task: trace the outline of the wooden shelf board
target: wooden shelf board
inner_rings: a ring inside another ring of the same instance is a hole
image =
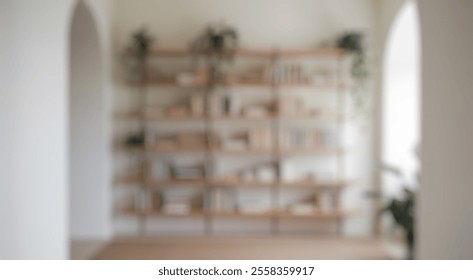
[[[264,187],[272,187],[284,189],[302,188],[315,189],[337,188],[346,186],[350,184],[350,181],[343,181],[338,181],[321,183],[313,182],[246,182],[242,181],[240,182],[220,181],[216,181],[210,182],[207,184],[215,187],[230,188],[241,188]]]
[[[209,181],[203,179],[201,180],[146,180],[144,181],[144,185],[152,187],[157,187],[176,186],[197,187],[204,187],[209,185]]]
[[[336,83],[324,84],[302,83],[275,83],[263,81],[261,82],[248,82],[237,81],[233,82],[225,82],[220,85],[230,87],[269,87],[292,88],[303,88],[321,90],[335,90],[340,88],[345,89],[351,86],[347,83]],[[145,82],[137,81],[129,81],[128,84],[131,85],[145,85],[166,87],[183,88],[204,88],[210,86],[207,84],[179,84],[173,81],[163,81],[152,79]]]
[[[200,210],[192,210],[191,212],[183,214],[177,214],[167,213],[155,211],[144,211],[130,210],[126,210],[122,212],[126,215],[134,216],[151,217],[161,217],[180,218],[184,218],[203,217],[207,214]]]
[[[201,218],[206,216],[208,215],[204,212],[199,210],[193,210],[189,213],[185,214],[177,214],[167,213],[155,211],[145,212],[144,214],[145,216],[158,217],[180,218],[196,218],[194,217]]]
[[[210,213],[211,217],[220,218],[268,218],[275,217],[275,213],[273,212],[252,213],[250,213],[230,212],[214,212]]]
[[[287,49],[283,50],[271,49],[248,49],[242,48],[237,50],[233,53],[237,56],[261,57],[263,58],[278,57],[282,58],[287,57],[340,57],[346,54],[346,51],[342,49],[332,48],[325,48],[303,49]],[[167,57],[166,56],[172,57],[189,56],[193,54],[189,49],[167,48],[162,48],[158,49],[153,49],[150,54],[153,56]],[[205,56],[205,53],[200,54]]]
[[[313,219],[339,219],[348,217],[353,215],[354,211],[335,211],[331,213],[326,213],[318,211],[313,213],[307,214],[296,214],[286,211],[271,211],[273,212],[251,213],[228,212],[214,213],[210,213],[210,217],[235,218],[290,218]]]
[[[135,147],[127,146],[120,146],[115,149],[116,151],[121,152],[143,153],[144,152],[148,153],[169,154],[193,154],[197,153],[202,154],[209,153],[215,155],[247,156],[269,156],[273,155],[280,156],[290,156],[313,155],[325,155],[336,154],[340,152],[344,152],[344,150],[339,148],[324,148],[304,149],[282,150],[275,151],[273,150],[222,150],[218,149],[192,148],[161,149],[153,148]]]
[[[329,154],[336,153],[341,149],[323,148],[314,148],[312,149],[294,149],[276,150],[278,151],[272,150],[240,150],[242,151],[234,150],[236,151],[228,150],[213,150],[212,152],[216,154],[227,155],[237,155],[241,156],[256,155],[267,155],[286,156],[309,155],[314,155]]]
[[[148,117],[142,117],[142,115],[138,113],[124,113],[122,114],[117,114],[116,117],[118,119],[134,119],[138,120],[142,119],[149,122],[156,121],[189,122],[200,122],[207,121],[209,117],[212,122],[258,122],[279,120],[282,121],[305,121],[303,120],[312,121],[334,121],[343,120],[344,116],[340,114],[330,114],[326,113],[311,115],[270,115],[263,117],[256,117],[234,116],[195,116],[191,115],[181,116],[170,116]]]
[[[209,86],[206,84],[186,84],[188,85],[180,84],[176,83],[178,82],[172,81],[167,81],[169,80],[164,81],[153,79],[149,79],[151,80],[143,81],[127,81],[127,84],[133,86],[147,86],[145,85],[153,86],[168,87],[177,88],[190,88],[188,89],[197,88],[203,88]]]
[[[339,219],[346,218],[353,215],[356,212],[352,211],[342,211],[326,212],[318,211],[313,213],[307,214],[295,214],[288,211],[278,213],[277,217],[280,218],[289,218],[294,219],[292,218],[305,219]]]
[[[334,48],[317,48],[315,49],[304,49],[282,50],[278,51],[278,55],[282,57],[298,57],[296,56],[308,57],[312,56],[317,57],[322,57],[326,56],[333,57],[339,57],[343,56],[347,53],[344,49]]]
[[[151,187],[181,186],[192,187],[207,187],[205,186],[223,188],[242,188],[265,187],[269,188],[274,187],[284,189],[304,188],[311,189],[327,189],[344,187],[352,184],[353,180],[342,180],[331,182],[307,182],[303,181],[299,182],[254,182],[219,180],[207,180],[203,179],[195,180],[153,180],[149,179],[145,180],[141,180],[138,176],[130,176],[119,178],[115,181],[118,184],[124,184],[143,185]]]
[[[146,148],[145,151],[150,153],[169,154],[204,154],[208,152],[208,151],[209,150],[204,147],[200,148],[184,148],[168,149],[156,148],[152,147],[150,148]]]
[[[337,211],[325,213],[319,211],[308,214],[295,214],[288,211],[275,211],[256,213],[225,212],[206,212],[199,210],[194,210],[186,214],[174,214],[155,211],[143,211],[127,210],[122,212],[124,215],[140,217],[173,218],[202,218],[206,217],[213,218],[279,218],[316,219],[320,220],[333,219],[340,219],[347,218],[354,215],[358,211]]]

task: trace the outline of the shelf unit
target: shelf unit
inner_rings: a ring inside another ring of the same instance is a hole
[[[237,188],[241,189],[256,188],[270,188],[270,199],[273,210],[260,213],[219,212],[204,210],[193,210],[184,215],[164,213],[147,209],[135,210],[126,209],[118,214],[136,216],[140,222],[139,228],[141,233],[145,233],[147,219],[155,217],[168,218],[204,218],[206,233],[212,233],[212,223],[214,218],[254,218],[271,219],[271,233],[278,233],[278,224],[281,219],[298,219],[333,220],[336,224],[336,232],[341,233],[341,221],[355,212],[341,210],[340,199],[342,189],[354,181],[344,179],[344,159],[345,149],[338,147],[334,148],[322,147],[315,149],[300,149],[284,150],[279,148],[278,135],[284,122],[303,121],[313,121],[332,122],[340,133],[345,119],[344,116],[345,90],[351,86],[342,77],[341,65],[346,51],[339,49],[265,50],[238,49],[234,54],[236,60],[240,57],[249,57],[267,59],[271,65],[275,65],[278,61],[288,58],[329,58],[336,64],[336,81],[329,84],[261,82],[224,82],[219,85],[228,88],[253,87],[264,87],[269,89],[272,101],[278,100],[282,91],[289,88],[301,88],[330,91],[336,95],[336,112],[330,112],[325,114],[285,116],[274,114],[259,118],[252,118],[241,116],[212,116],[207,114],[200,116],[184,116],[172,117],[168,116],[150,117],[140,111],[132,113],[115,115],[115,118],[121,120],[138,120],[142,129],[146,134],[148,124],[158,122],[199,122],[204,123],[206,133],[215,132],[215,124],[229,122],[264,122],[270,125],[275,143],[273,148],[266,150],[255,150],[229,151],[218,148],[208,147],[192,149],[159,149],[146,143],[144,147],[133,147],[120,145],[115,149],[119,152],[130,152],[139,154],[141,164],[139,174],[134,176],[121,176],[114,181],[118,185],[138,186],[141,192],[145,194],[164,188],[177,188],[182,186],[200,188],[207,192],[217,188]],[[269,156],[272,162],[279,162],[281,157],[329,155],[336,158],[338,180],[331,182],[302,181],[298,182],[284,182],[279,178],[274,182],[267,183],[263,182],[229,181],[214,179],[212,174],[201,180],[154,180],[149,178],[146,165],[150,155],[157,154],[177,155],[201,153],[213,163],[218,156]],[[333,192],[334,210],[328,213],[320,211],[308,214],[295,214],[285,210],[277,210],[281,190],[304,189]],[[127,82],[130,86],[137,87],[140,95],[142,110],[147,104],[147,87],[157,87],[183,89],[195,89],[206,90],[209,86],[204,83],[198,84],[182,85],[174,81],[144,78],[140,81]],[[193,55],[190,51],[182,49],[153,49],[150,57],[159,58],[165,57],[170,58],[176,57],[185,58]],[[210,91],[205,91],[207,97]]]

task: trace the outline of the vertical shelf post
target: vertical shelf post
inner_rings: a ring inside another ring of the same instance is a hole
[[[336,123],[337,127],[338,134],[337,139],[338,137],[337,158],[337,176],[338,180],[343,181],[345,177],[345,153],[343,152],[344,128],[344,123],[341,117],[345,115],[345,98],[344,89],[342,84],[343,80],[343,56],[339,56],[336,60],[336,87],[337,119]],[[336,213],[341,213],[341,188],[334,188],[334,206]],[[339,236],[342,234],[343,218],[340,216],[336,218],[336,232]]]
[[[147,167],[146,161],[147,157],[146,152],[148,144],[148,137],[146,121],[145,115],[143,113],[147,103],[147,88],[148,78],[146,73],[147,65],[147,61],[146,57],[142,57],[140,62],[141,64],[141,77],[138,89],[138,94],[140,99],[140,103],[139,126],[140,133],[142,133],[143,141],[143,151],[139,154],[140,172],[140,186],[139,190],[141,198],[140,200],[142,205],[140,204],[141,210],[145,210],[146,205],[145,200],[149,200],[149,190],[146,185]],[[146,235],[146,215],[142,212],[139,218],[138,230],[141,235]]]
[[[280,156],[280,143],[279,139],[280,135],[280,125],[279,114],[273,112],[275,117],[270,119],[272,119],[271,123],[274,143],[272,143],[272,157],[271,159],[275,167],[276,171],[276,180],[277,184],[273,184],[270,186],[271,196],[270,200],[271,202],[271,211],[279,212],[280,196],[281,167]],[[280,90],[278,81],[276,81],[274,74],[274,69],[276,68],[276,64],[279,58],[279,53],[277,49],[273,49],[270,60],[270,69],[273,69],[270,79],[272,103],[274,107],[277,104],[279,96],[279,90]],[[271,215],[271,232],[275,234],[279,233],[279,226],[280,220],[279,215]],[[273,106],[273,110],[275,109]]]

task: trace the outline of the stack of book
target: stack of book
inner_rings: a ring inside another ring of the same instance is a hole
[[[196,116],[199,117],[204,116],[205,112],[205,96],[202,94],[195,93],[191,95],[189,102],[190,111],[192,116]]]
[[[228,189],[215,188],[206,193],[204,199],[204,204],[203,206],[205,210],[215,213],[227,213],[235,211],[236,199],[235,193],[232,190]]]
[[[190,213],[192,209],[192,207],[190,203],[186,201],[182,201],[176,200],[178,201],[164,201],[161,207],[161,212],[165,214],[178,215],[185,215]]]
[[[293,62],[287,62],[283,63],[279,63],[273,66],[267,66],[264,70],[264,79],[267,81],[282,84],[322,84],[331,82],[333,80],[334,74],[330,71],[328,69],[312,68],[307,67],[299,63]]]
[[[215,93],[208,96],[207,110],[211,116],[237,116],[241,114],[241,102],[239,98],[229,93],[222,95]]]
[[[265,70],[265,78],[269,81],[276,83],[286,84],[291,83],[307,83],[309,80],[309,75],[307,70],[301,64],[288,62],[286,63],[279,63],[274,66],[268,66]]]
[[[305,128],[285,128],[280,131],[279,140],[280,148],[284,150],[285,149],[308,149],[316,147],[321,145],[321,134],[319,130],[312,130]]]
[[[290,212],[295,215],[310,215],[315,213],[318,211],[318,207],[313,203],[315,202],[300,202],[302,203],[297,203],[290,206]]]
[[[303,101],[302,100],[298,98],[281,97],[279,98],[278,98],[275,104],[275,111],[281,116],[298,116],[307,114],[307,109]]]
[[[255,150],[261,150],[266,151],[271,149],[273,145],[273,136],[272,138],[273,133],[269,127],[264,127],[262,128],[254,129],[249,131],[248,134],[248,144],[250,149]]]
[[[206,174],[206,167],[203,163],[202,165],[188,166],[184,166],[172,165],[170,166],[170,170],[171,178],[175,180],[196,180],[200,179],[205,178]]]

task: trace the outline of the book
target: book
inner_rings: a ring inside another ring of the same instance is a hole
[[[223,105],[221,96],[216,94],[211,94],[213,95],[208,96],[208,113],[212,116],[219,116],[223,114]]]
[[[190,99],[190,110],[192,115],[195,116],[203,116],[205,111],[205,103],[204,96],[199,94],[193,94]]]
[[[309,215],[313,214],[317,212],[317,208],[316,207],[313,203],[309,202],[304,202],[302,203],[298,203],[291,206],[290,207],[290,212],[296,215]]]
[[[189,203],[185,202],[165,202],[162,207],[161,211],[166,214],[182,215],[189,214],[191,211],[191,206]]]

